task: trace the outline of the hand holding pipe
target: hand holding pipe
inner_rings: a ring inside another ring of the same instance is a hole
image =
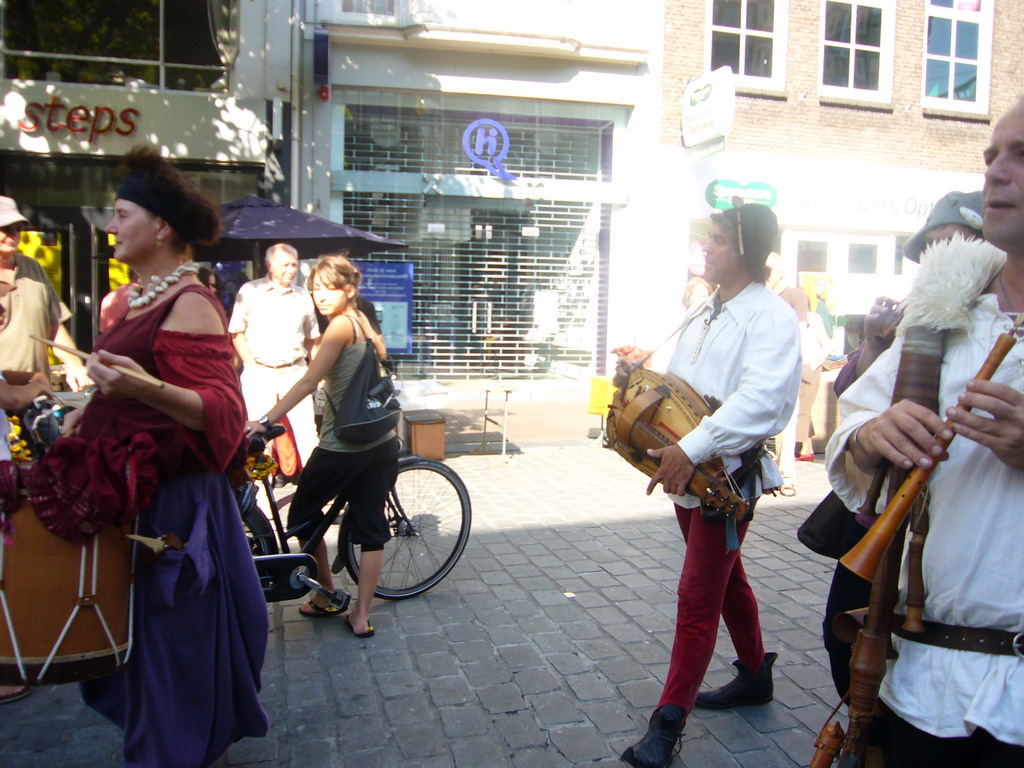
[[[844,566],[866,580],[873,581],[883,555],[916,499],[924,487],[938,463],[934,461],[929,468],[915,467],[879,517],[859,543],[839,560]],[[999,335],[993,347],[974,380],[989,380],[1016,342],[1015,334],[1024,319],[1024,313],[1020,313],[1010,331]],[[936,437],[944,451],[953,439],[946,440]],[[946,420],[946,426],[952,428],[953,420]]]

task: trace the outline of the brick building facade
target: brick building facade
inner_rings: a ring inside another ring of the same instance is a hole
[[[904,295],[916,268],[901,257],[902,243],[924,223],[934,201],[952,189],[971,191],[982,188],[983,156],[994,122],[1024,91],[1018,86],[1024,55],[1016,42],[1024,25],[1024,5],[1006,0],[666,0],[661,145],[674,164],[675,205],[681,205],[690,217],[690,252],[698,250],[709,206],[726,207],[728,190],[747,191],[774,206],[782,228],[778,249],[791,281],[824,297],[840,328],[835,351],[843,352],[859,342],[859,323],[877,294]],[[724,65],[734,71],[735,116],[723,150],[702,158],[683,146],[681,128],[686,84]],[[700,272],[699,257],[690,270]]]
[[[881,103],[823,94],[820,86],[825,0],[775,0],[775,5],[787,5],[784,85],[779,91],[738,84],[735,126],[729,137],[730,149],[758,151],[769,147],[773,152],[811,157],[854,157],[860,161],[976,173],[982,168],[981,153],[990,136],[992,123],[1024,93],[1019,76],[1024,66],[1024,51],[1018,42],[1024,29],[1024,5],[1010,0],[982,0],[993,5],[989,106],[980,115],[923,106],[921,97],[924,72],[928,4],[941,8],[934,0],[859,3],[891,12],[894,26],[891,98]],[[687,81],[707,71],[710,23],[716,1],[670,0],[666,3],[662,141],[669,146],[680,146],[681,96]]]

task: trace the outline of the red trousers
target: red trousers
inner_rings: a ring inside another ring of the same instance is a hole
[[[714,650],[720,617],[724,620],[740,662],[755,673],[763,663],[764,653],[756,600],[742,565],[739,549],[728,553],[725,542],[726,528],[724,524],[703,522],[699,508],[686,508],[676,505],[675,512],[687,547],[678,590],[676,630],[666,682],[658,706],[676,705],[686,713],[691,711]],[[737,534],[742,544],[750,520],[737,525]]]

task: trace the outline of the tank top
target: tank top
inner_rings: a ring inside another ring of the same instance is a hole
[[[392,430],[375,442],[368,444],[355,444],[340,440],[334,435],[335,417],[335,409],[342,401],[370,342],[366,338],[355,318],[349,316],[355,334],[358,340],[343,350],[324,377],[324,391],[327,396],[320,433],[319,447],[326,450],[341,452],[356,452],[368,450],[382,444],[395,437],[396,433]]]

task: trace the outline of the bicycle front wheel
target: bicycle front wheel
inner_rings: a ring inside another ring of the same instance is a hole
[[[461,556],[468,541],[471,523],[471,504],[467,489],[459,476],[447,465],[433,460],[413,457],[400,460],[397,480],[388,497],[386,508],[392,539],[385,545],[383,569],[374,595],[383,599],[405,599],[421,594],[430,589],[447,576]],[[358,583],[359,567],[356,545],[346,540],[348,559],[346,566],[352,579]]]

